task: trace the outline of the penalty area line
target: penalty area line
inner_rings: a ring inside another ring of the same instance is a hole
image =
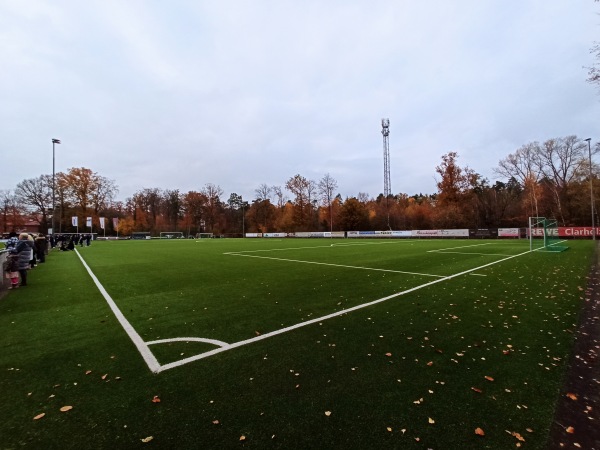
[[[245,340],[233,343],[193,356],[187,358],[162,365],[156,372],[160,372],[187,364],[202,359],[236,348],[251,344],[262,340],[282,334],[304,327],[343,315],[387,301],[416,291],[429,286],[480,270],[499,263],[530,253],[531,252],[527,251],[519,254],[508,256],[502,259],[458,273],[434,280],[424,284],[369,302],[320,317],[267,333]]]

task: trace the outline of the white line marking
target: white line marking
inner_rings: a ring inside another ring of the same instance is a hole
[[[485,253],[473,252],[468,252],[448,251],[440,251],[433,250],[427,252],[432,252],[446,254],[452,254],[473,255],[494,256],[508,256],[505,254]]]
[[[140,353],[151,371],[157,374],[160,370],[160,365],[156,358],[147,345],[133,327],[128,321],[117,306],[114,301],[97,278],[75,247],[76,253],[89,274],[108,304],[117,319]]]
[[[294,259],[279,258],[262,256],[250,255],[239,253],[230,252],[224,254],[231,256],[239,256],[244,257],[265,259],[281,261],[320,265],[355,269],[377,271],[397,273],[430,277],[434,277],[445,278],[441,275],[428,274],[404,271],[393,270],[389,269],[382,269],[358,266],[344,265],[311,261],[298,260]]]
[[[76,248],[76,253],[90,276],[109,305],[115,316],[142,356],[151,371],[157,373],[187,364],[229,350],[243,346],[323,321],[384,302],[389,300],[456,277],[470,273],[531,252],[529,251],[514,255],[471,269],[455,274],[434,280],[429,282],[379,299],[330,314],[257,336],[253,338],[229,344],[222,341],[200,338],[175,338],[144,342],[116,305],[114,301],[99,281]],[[201,342],[212,343],[219,346],[219,348],[177,361],[162,365],[158,362],[148,345],[177,341],[185,341],[194,340]]]
[[[174,342],[199,342],[212,344],[221,347],[225,347],[230,345],[223,341],[212,339],[193,337],[181,337],[179,338],[169,338],[151,341],[146,342],[147,345],[151,345],[167,343]]]
[[[465,248],[481,246],[490,245],[493,243],[481,243],[479,244],[474,244],[462,246],[448,248],[442,249],[430,250],[427,252],[442,252],[448,250],[453,250]]]

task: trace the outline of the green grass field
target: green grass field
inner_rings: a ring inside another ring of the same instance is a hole
[[[476,449],[544,448],[566,367],[593,254],[592,241],[572,241],[563,253],[530,252],[527,241],[433,240],[207,240],[98,242],[77,250],[107,294],[105,299],[76,253],[52,251],[47,261],[30,272],[30,285],[0,299],[0,386],[5,397],[0,404],[0,448],[226,448],[328,448]],[[112,301],[118,310],[117,317],[109,305]]]

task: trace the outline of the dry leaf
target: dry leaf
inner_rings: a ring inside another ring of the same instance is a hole
[[[472,390],[478,393],[482,393],[483,391],[480,389],[475,387],[471,387]]]
[[[434,424],[435,422],[432,418],[428,418],[429,425],[430,424]]]
[[[90,370],[88,370],[84,373],[87,375],[88,375],[93,372]]]
[[[331,411],[325,411],[325,414],[328,418],[331,414]]]
[[[427,366],[432,366],[433,365],[433,361],[431,361],[427,363]]]
[[[522,441],[524,442],[525,440],[519,433],[515,432],[511,433],[517,440]]]
[[[484,378],[489,381],[494,381],[494,378],[493,378],[489,376],[485,376]]]
[[[565,431],[568,433],[572,434],[576,431],[575,430],[572,426],[568,426],[570,427],[567,427]]]
[[[149,436],[140,440],[142,441],[140,442],[147,443],[153,440],[153,436]]]
[[[389,353],[389,352],[385,354],[385,356],[390,357],[392,356],[392,353]]]
[[[387,431],[390,432],[392,432],[392,428],[391,427],[387,427]]]
[[[45,415],[45,413],[41,413],[37,415],[32,419],[34,420],[38,420],[44,417]]]
[[[478,427],[478,428],[475,429],[475,434],[480,436],[484,436],[485,434],[485,433],[482,429]]]
[[[101,378],[103,380],[105,380],[107,378],[108,374],[104,374]]]
[[[152,402],[157,403],[161,402],[161,399],[156,395],[155,395],[152,400]]]
[[[74,406],[64,406],[60,408],[61,413],[62,412],[66,412],[74,408],[72,407]]]
[[[244,441],[246,440],[246,436],[245,435],[241,435],[243,436],[240,436],[239,441]]]
[[[218,425],[220,423],[219,420],[216,420],[212,421],[213,424]]]
[[[572,400],[576,401],[578,398],[576,394],[571,393],[567,393],[566,396]]]

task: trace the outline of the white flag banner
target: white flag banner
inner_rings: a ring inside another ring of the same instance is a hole
[[[77,227],[78,225],[78,217],[76,216],[72,216],[72,226],[73,226]]]
[[[87,217],[86,224],[87,227],[92,227],[92,217]]]
[[[105,229],[105,219],[104,217],[100,217],[99,219],[100,223],[100,227],[101,229]]]
[[[112,219],[113,221],[113,227],[114,229],[118,229],[118,218],[114,218]]]

